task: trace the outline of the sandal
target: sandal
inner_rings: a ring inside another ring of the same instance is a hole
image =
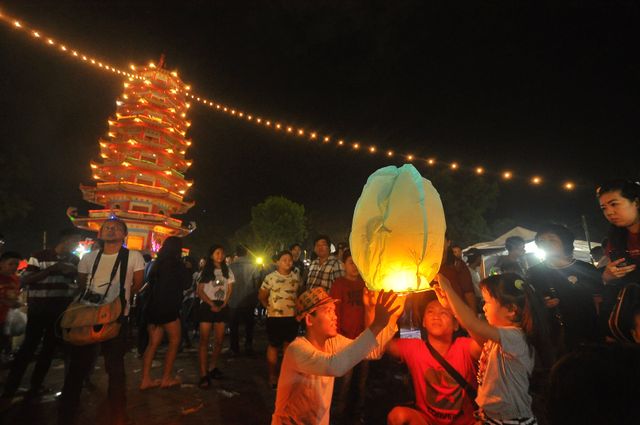
[[[198,387],[202,389],[206,389],[210,388],[211,384],[211,381],[209,376],[207,375],[202,377],[201,377],[199,382]]]

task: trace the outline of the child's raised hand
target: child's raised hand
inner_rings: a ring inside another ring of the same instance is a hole
[[[450,282],[442,273],[438,273],[436,276],[435,281],[439,284],[441,289],[445,292],[452,290],[452,287]]]

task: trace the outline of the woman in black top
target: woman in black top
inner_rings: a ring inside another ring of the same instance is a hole
[[[165,388],[181,384],[179,379],[173,375],[173,367],[181,338],[181,327],[179,315],[183,297],[183,290],[188,289],[191,283],[191,276],[181,259],[182,241],[179,237],[170,237],[165,240],[156,260],[152,265],[148,276],[149,284],[149,299],[146,306],[146,316],[148,324],[149,342],[143,357],[142,381],[140,385],[141,390],[159,386]],[[162,379],[152,379],[150,373],[152,362],[157,349],[162,342],[165,330],[167,333],[169,342]]]

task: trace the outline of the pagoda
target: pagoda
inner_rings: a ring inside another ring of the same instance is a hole
[[[183,175],[193,162],[185,158],[186,151],[192,142],[185,137],[190,123],[185,117],[190,106],[185,99],[189,88],[178,77],[177,72],[164,69],[164,58],[157,66],[152,63],[144,67],[133,67],[138,75],[124,82],[124,92],[117,101],[116,115],[107,121],[109,126],[107,136],[99,139],[100,158],[90,163],[94,184],[80,186],[84,199],[103,208],[90,210],[87,217],[79,217],[75,208],[69,208],[68,214],[75,226],[96,232],[105,220],[114,216],[126,221],[129,230],[126,246],[131,249],[156,252],[167,236],[185,236],[195,229],[194,223],[184,227],[182,221],[171,216],[186,213],[195,203],[183,200],[192,183]]]

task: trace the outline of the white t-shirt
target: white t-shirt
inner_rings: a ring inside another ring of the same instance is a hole
[[[220,301],[224,302],[226,298],[231,286],[235,281],[233,272],[229,269],[229,277],[225,278],[222,273],[222,269],[216,268],[214,271],[214,279],[208,282],[200,282],[200,284],[204,284],[204,291],[207,296],[213,301]]]
[[[531,408],[532,398],[529,392],[529,378],[534,368],[534,355],[529,349],[523,329],[515,327],[498,327],[501,342],[487,341],[484,345],[479,362],[479,371],[478,376],[479,386],[476,401],[485,414],[493,419],[502,420],[507,420],[519,418],[529,418],[533,416]]]
[[[95,260],[99,251],[93,251],[83,256],[78,266],[78,272],[87,275],[87,286],[93,293],[104,294],[109,289],[103,303],[109,303],[115,300],[120,294],[120,264],[109,287],[108,283],[118,254],[102,254],[93,280],[91,274]],[[145,261],[139,251],[129,250],[127,269],[125,280],[125,295],[126,305],[124,311],[124,316],[128,315],[131,296],[131,289],[134,273],[145,269]]]
[[[377,337],[367,328],[354,341],[339,334],[326,340],[325,351],[320,351],[305,337],[297,337],[288,347],[284,355],[278,382],[275,408],[271,423],[273,425],[315,424],[322,425],[329,425],[331,401],[335,376],[342,376],[363,359],[378,359],[382,356],[385,346],[393,337],[397,329],[397,326],[387,326]]]
[[[268,300],[267,313],[268,317],[291,317],[295,316],[295,306],[298,289],[300,284],[300,280],[296,272],[292,272],[287,275],[281,275],[278,271],[274,271],[265,277],[260,289],[269,291],[269,296]]]

